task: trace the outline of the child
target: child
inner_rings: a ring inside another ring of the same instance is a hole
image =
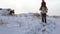
[[[40,7],[42,19],[42,22],[47,23],[46,20],[46,16],[47,10],[48,10],[46,6],[46,2],[43,0],[42,0],[41,7]]]

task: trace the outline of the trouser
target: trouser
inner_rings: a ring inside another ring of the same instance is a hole
[[[41,13],[42,18],[42,22],[46,23],[46,13],[42,14],[44,13]]]

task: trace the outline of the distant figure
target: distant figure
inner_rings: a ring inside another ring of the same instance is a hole
[[[41,10],[42,21],[43,23],[47,23],[46,20],[46,15],[48,8],[47,10],[46,2],[43,0],[42,1],[41,6],[39,10]]]
[[[14,10],[11,10],[9,14],[9,15],[13,15],[15,13]]]
[[[1,8],[0,9],[0,15],[8,16],[9,15],[14,15],[15,11],[14,13],[14,9],[6,8],[8,9],[4,8],[5,9]]]

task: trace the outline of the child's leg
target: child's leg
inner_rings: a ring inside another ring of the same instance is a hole
[[[46,13],[44,16],[44,21],[46,24]]]
[[[44,14],[40,14],[42,15],[42,22],[44,22]]]
[[[42,22],[44,22],[44,17],[42,15]]]

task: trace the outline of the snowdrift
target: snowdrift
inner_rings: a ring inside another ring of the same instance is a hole
[[[30,14],[31,13],[26,14],[22,14],[14,16],[0,16],[0,34],[55,34],[54,31],[55,33],[54,29],[55,31],[56,25],[55,20],[56,22],[55,18],[51,17],[47,17],[47,22],[46,26],[43,26],[43,23],[41,21],[41,17],[39,15],[39,18],[35,16],[34,17],[34,13]]]

